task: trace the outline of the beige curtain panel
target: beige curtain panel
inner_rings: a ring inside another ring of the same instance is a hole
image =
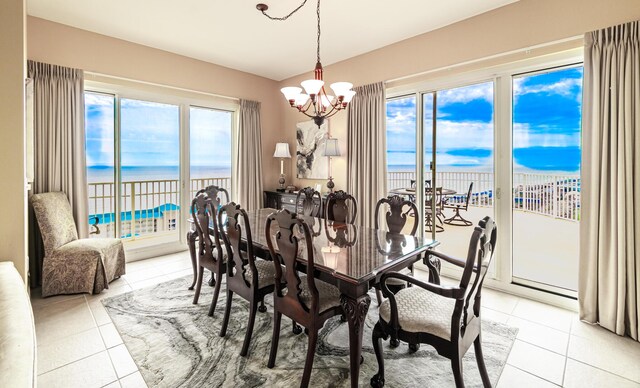
[[[596,323],[620,335],[628,335],[638,340],[640,313],[638,303],[640,296],[640,187],[640,22],[633,22],[585,34],[583,126],[583,154],[582,158],[580,248],[581,254],[579,290],[580,318],[588,322]]]
[[[262,198],[263,194],[262,183],[262,157],[261,132],[260,103],[255,101],[240,100],[240,111],[237,160],[236,164],[237,168],[237,180],[234,185],[234,192],[237,193],[238,203],[246,210],[255,210],[262,207]]]
[[[84,96],[83,71],[39,62],[28,61],[28,77],[33,80],[34,179],[31,194],[59,191],[64,192],[70,200],[80,239],[88,237],[88,211],[85,144],[84,111]],[[39,282],[39,277],[43,252],[37,248],[39,238],[36,224],[32,223],[30,227],[32,239],[31,265],[30,269],[33,283]]]
[[[348,167],[347,190],[358,202],[358,212],[356,223],[369,227],[374,227],[375,206],[378,200],[387,195],[386,182],[387,165],[386,160],[386,124],[385,115],[386,109],[384,83],[377,83],[354,88],[356,94],[349,105],[348,114]]]

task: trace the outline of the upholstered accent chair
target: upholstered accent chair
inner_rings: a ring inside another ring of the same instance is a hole
[[[322,217],[322,198],[320,193],[311,187],[306,187],[299,191],[296,197],[296,213],[306,215],[304,216],[318,217]]]
[[[43,297],[62,294],[87,293],[100,293],[103,289],[108,288],[108,283],[125,274],[125,256],[122,242],[118,239],[110,238],[79,239],[70,204],[65,193],[61,192],[51,192],[32,195],[31,201],[44,243],[45,255],[43,262],[42,285],[42,293]]]
[[[265,229],[267,243],[273,262],[272,266],[275,272],[274,311],[273,334],[269,359],[267,367],[274,368],[280,333],[281,318],[283,314],[305,327],[308,334],[308,346],[306,360],[300,387],[308,387],[318,338],[318,334],[327,319],[344,313],[340,302],[340,290],[335,286],[317,279],[312,276],[300,275],[296,269],[299,252],[305,252],[307,273],[313,274],[315,270],[312,234],[308,224],[300,217],[284,209],[270,215],[267,220]],[[275,244],[272,237],[272,222],[278,225]]]
[[[374,222],[375,229],[380,229],[381,211],[384,211],[384,222],[385,228],[389,234],[407,234],[414,237],[418,227],[420,215],[415,203],[400,196],[395,195],[380,199],[377,203],[375,209]],[[390,278],[387,282],[392,291],[398,291],[406,286],[407,282],[394,278]],[[380,289],[376,287],[376,293],[378,305],[382,303],[383,298]],[[413,274],[413,265],[399,272],[401,273],[411,275]],[[380,253],[386,254],[388,253],[378,247]],[[393,236],[388,236],[387,239],[393,241]]]
[[[417,351],[421,343],[429,344],[435,348],[438,354],[450,359],[456,387],[464,387],[462,368],[462,358],[473,343],[476,359],[484,387],[492,387],[484,362],[481,344],[481,292],[484,279],[494,251],[497,237],[497,229],[491,217],[485,217],[473,231],[466,261],[433,251],[430,255],[462,268],[463,272],[458,287],[447,287],[434,283],[425,283],[410,276],[394,272],[384,274],[381,278],[381,286],[384,296],[388,298],[380,305],[378,322],[373,329],[372,340],[378,363],[378,372],[371,380],[371,387],[384,387],[384,360],[381,340],[389,338],[408,342],[411,351]],[[393,295],[386,283],[391,277],[412,283],[413,287],[406,288]]]

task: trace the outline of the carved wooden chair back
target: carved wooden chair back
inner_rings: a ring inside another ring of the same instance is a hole
[[[300,214],[304,214],[305,216],[318,217],[322,216],[321,209],[322,211],[322,198],[320,193],[311,187],[306,187],[298,192],[296,199],[296,213]],[[302,197],[302,202],[300,201]]]
[[[386,213],[384,217],[387,230],[391,233],[401,234],[404,230],[408,234],[415,235],[419,224],[419,218],[420,216],[416,204],[402,197],[403,196],[394,195],[379,200],[376,205],[374,218],[375,222],[375,229],[380,229],[379,225],[380,219],[380,212],[381,208],[386,207]],[[413,225],[406,231],[405,227],[411,218]]]
[[[226,204],[230,202],[230,198],[229,194],[227,190],[221,187],[214,185],[210,185],[196,192],[196,196],[202,193],[206,193],[208,197],[212,199],[212,204],[218,209],[222,204]],[[225,198],[224,203],[221,197],[221,194],[225,194]]]
[[[493,256],[497,239],[497,228],[495,222],[489,217],[484,217],[475,228],[470,242],[467,259],[460,282],[459,287],[464,290],[464,298],[457,300],[452,321],[452,334],[458,332],[464,337],[464,327],[470,323],[472,319],[480,315],[480,305],[481,291],[484,279]]]
[[[315,269],[312,234],[310,229],[306,222],[295,214],[284,209],[270,215],[267,219],[266,228],[267,245],[275,266],[275,286],[274,298],[281,298],[294,308],[316,315],[319,313],[319,292],[316,286],[314,276],[306,276],[307,286],[311,297],[309,306],[301,298],[302,290],[301,279],[296,269],[296,265],[299,253],[304,255],[306,259],[307,273],[313,274]],[[270,227],[274,221],[277,225],[277,232],[274,238]],[[286,286],[288,292],[283,295],[283,290]]]
[[[218,214],[218,223],[220,227],[222,237],[227,250],[227,282],[240,286],[243,284],[248,288],[252,288],[251,285],[258,285],[258,272],[256,268],[252,236],[247,213],[241,206],[231,201],[230,203],[223,205]],[[247,279],[247,266],[250,269],[252,278],[251,284]],[[241,249],[243,233],[246,241],[246,250]]]
[[[342,223],[353,224],[355,221],[357,214],[357,202],[354,197],[342,190],[337,191],[329,194],[326,201],[325,219]]]
[[[216,262],[216,257],[223,258],[223,254],[219,238],[219,233],[218,224],[216,221],[217,207],[213,205],[213,200],[204,192],[197,195],[192,201],[191,208],[191,212],[195,227],[195,230],[200,242],[200,262],[209,261]],[[213,241],[209,232],[210,226],[213,230]],[[218,252],[217,257],[213,253],[215,248]]]

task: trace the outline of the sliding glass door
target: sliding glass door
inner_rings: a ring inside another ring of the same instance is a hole
[[[512,79],[513,97],[513,206],[513,276],[514,282],[562,293],[577,291],[580,204],[581,114],[583,66],[567,67],[517,75]]]

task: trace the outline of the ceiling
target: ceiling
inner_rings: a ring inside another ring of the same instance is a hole
[[[316,1],[309,0],[301,10],[286,21],[271,21],[255,9],[256,4],[261,1],[269,5],[269,15],[283,16],[299,5],[303,0],[42,0],[27,0],[27,11],[29,15],[198,59],[273,79],[280,80],[306,72],[312,72],[316,58]],[[459,21],[517,1],[513,0],[401,0],[390,1],[370,0],[326,0],[321,3],[322,36],[321,47],[322,63],[326,66]]]

